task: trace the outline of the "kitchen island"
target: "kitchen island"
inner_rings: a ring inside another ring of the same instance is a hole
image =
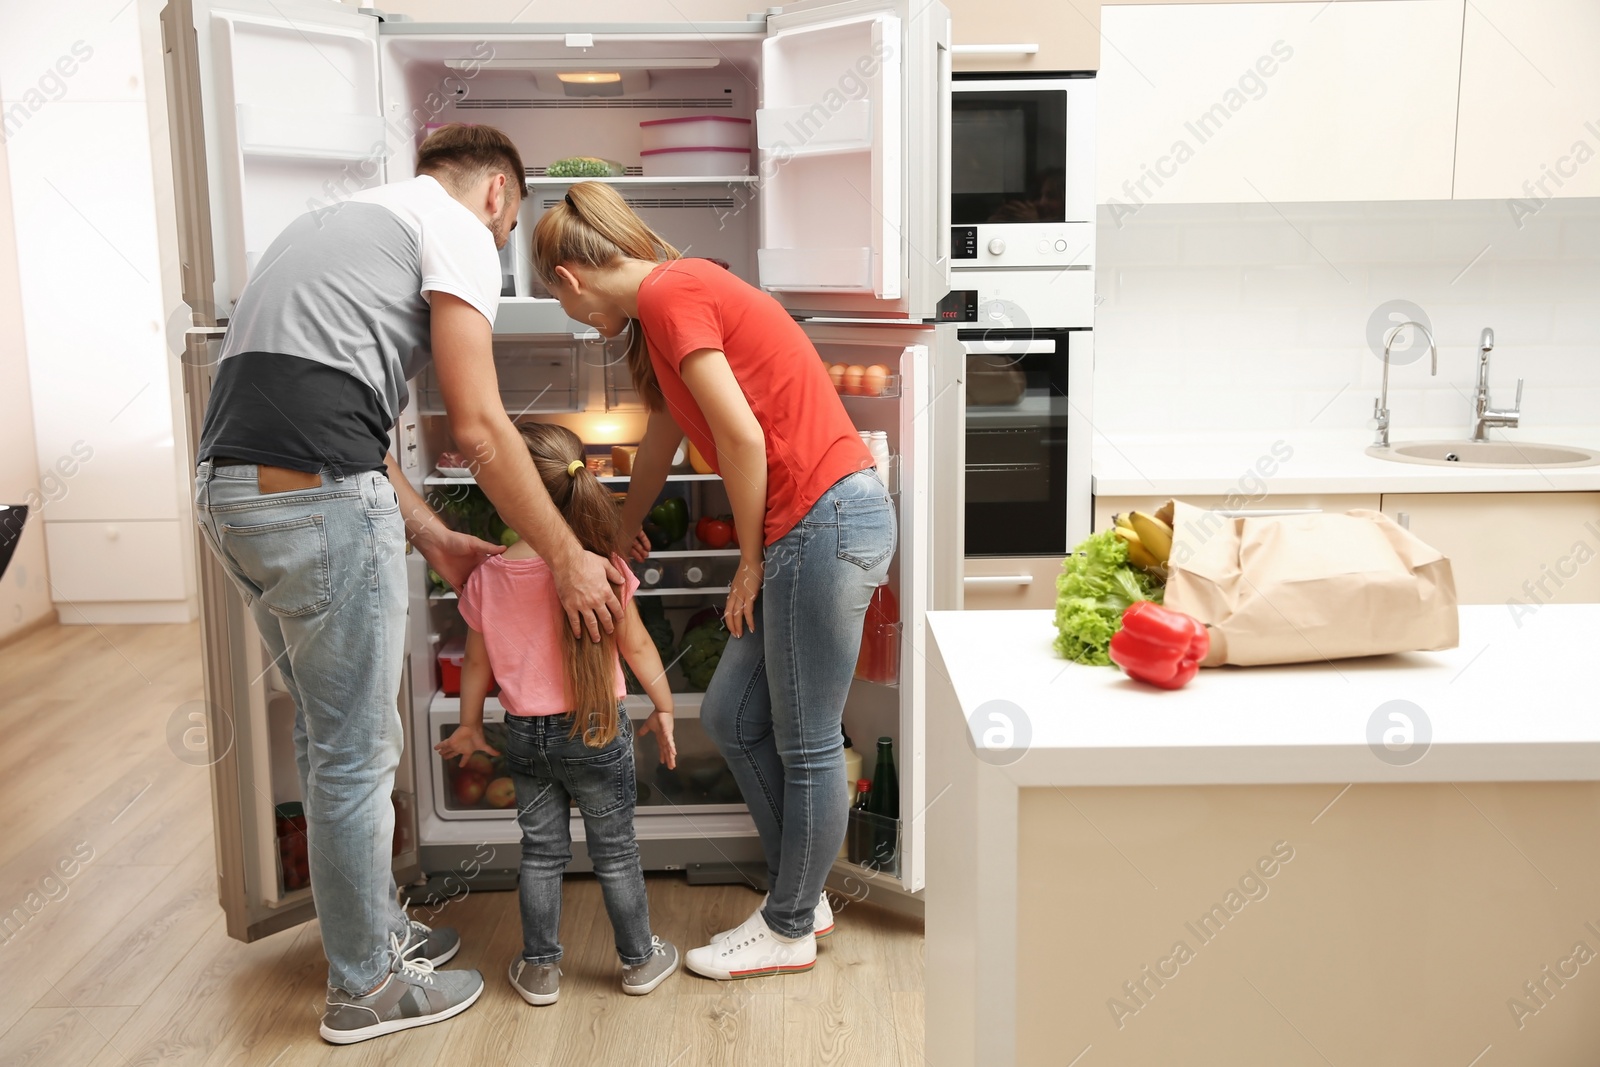
[[[1505,606],[1463,606],[1458,649],[1283,667],[1204,670],[1186,689],[1167,693],[1133,683],[1115,670],[1069,664],[1052,651],[1052,612],[936,612],[928,614],[928,738],[927,1047],[931,1064],[1146,1064],[1527,1065],[1591,1062],[1600,1044],[1600,712],[1587,668],[1600,652],[1600,605],[1549,605],[1514,616]]]

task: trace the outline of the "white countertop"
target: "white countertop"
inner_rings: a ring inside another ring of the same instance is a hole
[[[960,709],[950,707],[938,680],[932,685],[928,716],[972,715],[988,701],[1010,701],[1027,717],[1027,744],[1018,728],[1011,745],[1001,745],[992,728],[985,757],[1019,785],[1179,785],[1443,781],[1600,780],[1600,701],[1590,672],[1600,631],[1600,605],[1547,605],[1517,621],[1505,607],[1478,605],[1461,607],[1459,649],[1290,666],[1205,669],[1181,691],[1162,691],[1131,681],[1115,668],[1069,664],[1050,647],[1056,633],[1052,611],[929,612],[929,636],[943,657]],[[1381,704],[1409,700],[1431,724],[1432,743],[1417,761],[1400,767],[1380,759],[1366,741],[1370,719]],[[974,727],[966,732],[976,748],[985,731]],[[938,670],[931,649],[929,672]]]
[[[1600,491],[1600,466],[1534,469],[1466,468],[1397,462],[1366,455],[1374,434],[1364,431],[1151,435],[1093,434],[1094,493],[1105,496],[1259,495],[1254,471],[1271,470],[1262,480],[1269,494],[1451,492]],[[1564,444],[1600,449],[1600,427],[1492,431],[1492,439],[1518,442]],[[1405,427],[1393,430],[1392,443],[1466,438],[1462,428],[1428,430]],[[1285,448],[1291,451],[1287,459],[1279,459]]]

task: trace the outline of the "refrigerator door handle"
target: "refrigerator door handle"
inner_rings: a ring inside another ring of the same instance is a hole
[[[1005,585],[1026,586],[1030,585],[1034,579],[1032,574],[1019,574],[1015,575],[969,575],[963,577],[963,583],[986,585]]]

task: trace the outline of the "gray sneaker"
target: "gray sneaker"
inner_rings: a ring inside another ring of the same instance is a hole
[[[522,998],[531,1005],[542,1006],[555,1003],[558,999],[560,971],[557,963],[538,964],[530,963],[518,957],[511,963],[508,974],[511,983]]]
[[[675,946],[657,936],[652,936],[652,953],[643,963],[632,965],[624,965],[622,986],[624,993],[632,995],[644,995],[651,992],[677,970],[679,963],[679,953]]]
[[[435,968],[441,967],[457,954],[462,943],[458,932],[451,927],[431,928],[417,920],[410,920],[408,938],[402,954],[407,958],[420,958],[428,960]]]
[[[395,968],[380,987],[369,995],[358,997],[330,986],[320,1032],[325,1041],[336,1044],[350,1044],[411,1028],[447,1020],[463,1012],[477,1000],[484,988],[482,977],[476,970],[434,972],[427,959],[404,959],[399,939],[391,935],[391,949],[396,959]]]

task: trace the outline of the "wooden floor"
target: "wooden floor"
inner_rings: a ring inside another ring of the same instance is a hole
[[[207,774],[176,759],[166,737],[175,712],[201,694],[195,626],[48,627],[0,650],[0,1014],[0,1065],[292,1065],[315,1064],[705,1065],[922,1064],[922,926],[864,904],[844,908],[813,972],[797,976],[718,984],[681,972],[647,998],[625,997],[596,883],[585,876],[569,880],[562,930],[567,953],[561,1001],[551,1007],[530,1008],[511,991],[504,972],[521,944],[515,893],[479,891],[450,904],[435,922],[460,928],[465,946],[451,967],[478,967],[488,985],[479,1003],[455,1020],[344,1048],[329,1047],[317,1035],[326,971],[315,922],[248,945],[228,939],[217,903]],[[679,876],[649,878],[653,926],[685,949],[747,916],[759,898],[744,887],[689,887]]]

